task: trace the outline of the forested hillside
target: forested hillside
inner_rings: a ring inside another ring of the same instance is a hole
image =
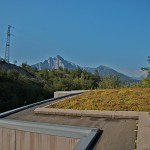
[[[6,111],[15,108],[28,104],[43,100],[49,98],[53,97],[53,92],[59,90],[64,90],[62,91],[71,90],[81,90],[103,88],[113,88],[118,87],[120,86],[120,82],[119,77],[111,77],[109,76],[105,78],[102,78],[101,79],[96,69],[93,74],[79,68],[78,68],[74,70],[63,69],[61,68],[52,70],[48,70],[46,69],[38,71],[30,66],[26,64],[22,64],[22,69],[26,71],[32,75],[34,77],[30,77],[25,74],[24,75],[19,72],[18,73],[18,69],[12,70],[13,69],[7,70],[0,70],[0,112]]]
[[[25,76],[20,75],[17,71],[13,70],[11,71],[0,71],[0,113],[6,111],[32,103],[46,99],[53,97],[53,91],[45,87],[45,83],[32,78],[29,78]]]
[[[46,81],[46,85],[44,86],[51,87],[54,91],[61,90],[65,90],[63,91],[70,90],[85,90],[89,89],[106,88],[116,88],[122,86],[122,83],[119,77],[120,76],[109,76],[101,77],[98,72],[98,70],[96,70],[92,73],[90,73],[83,69],[79,68],[73,70],[65,69],[64,69],[60,67],[57,69],[48,70],[48,69],[39,70],[39,71],[27,65],[23,68],[28,70],[28,71],[33,73],[39,80],[43,80]]]

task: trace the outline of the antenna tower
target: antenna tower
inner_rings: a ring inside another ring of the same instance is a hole
[[[8,63],[9,63],[9,59],[10,47],[10,35],[11,37],[10,29],[13,27],[9,25],[8,24],[7,36],[6,43],[5,56],[4,60]]]

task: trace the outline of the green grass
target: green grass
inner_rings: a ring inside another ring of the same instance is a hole
[[[68,109],[87,110],[107,110],[133,111],[150,111],[150,88],[125,88],[121,89],[111,89],[97,90],[93,90],[71,98],[66,98],[68,99],[59,102],[52,105],[48,106],[48,108],[59,108]]]

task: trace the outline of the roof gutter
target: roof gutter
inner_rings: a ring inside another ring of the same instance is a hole
[[[0,118],[3,118],[10,115],[18,112],[32,107],[42,104],[49,102],[50,102],[63,99],[64,98],[76,95],[83,93],[81,92],[77,93],[73,93],[68,95],[62,96],[55,98],[53,98],[49,99],[34,103],[20,107],[12,110],[1,113],[0,114]]]

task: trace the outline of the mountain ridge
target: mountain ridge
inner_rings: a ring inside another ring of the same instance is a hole
[[[103,66],[105,65],[100,65],[97,67],[82,67],[73,63],[70,61],[66,60],[59,55],[58,55],[54,57],[49,57],[48,60],[43,61],[33,65],[31,66],[37,68],[38,70],[47,69],[51,70],[52,69],[58,69],[60,67],[69,69],[73,69],[80,68],[92,73],[96,70],[98,70],[99,75],[102,76],[110,75],[111,76],[120,76],[120,78],[123,82],[124,81],[130,82],[139,81],[135,79],[126,75],[115,70],[109,67]]]

